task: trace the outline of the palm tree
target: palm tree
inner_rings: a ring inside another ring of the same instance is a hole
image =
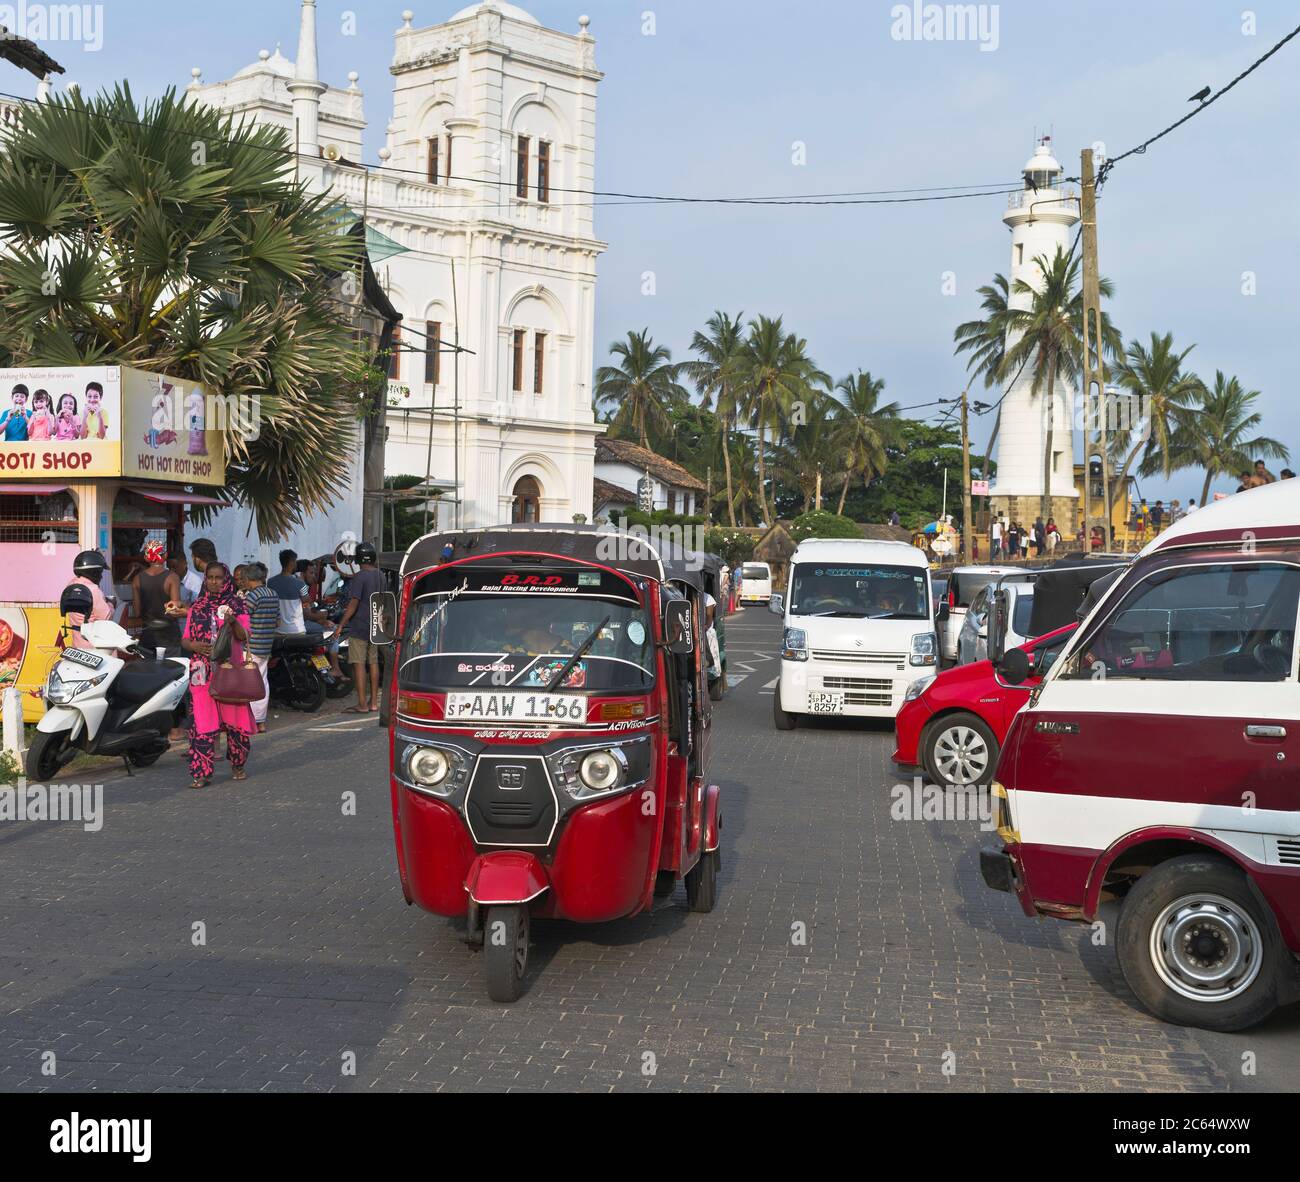
[[[225,405],[260,406],[260,420],[224,432],[228,500],[253,509],[261,541],[273,541],[309,514],[327,509],[345,489],[358,416],[355,376],[368,370],[352,340],[347,303],[336,298],[335,280],[359,264],[358,236],[340,233],[340,215],[331,198],[310,196],[294,179],[288,142],[281,129],[241,122],[205,106],[186,104],[173,90],[141,107],[125,84],[92,98],[73,93],[28,107],[0,153],[0,312],[4,327],[0,365],[128,365],[198,384]]]
[[[1182,369],[1183,362],[1195,346],[1191,345],[1179,353],[1174,352],[1171,332],[1161,336],[1152,331],[1149,349],[1135,339],[1130,341],[1125,358],[1117,372],[1118,383],[1132,398],[1145,430],[1144,436],[1128,451],[1128,444],[1132,443],[1131,416],[1129,429],[1120,423],[1120,433],[1126,452],[1116,483],[1118,488],[1125,489],[1128,472],[1139,454],[1143,453],[1142,474],[1154,475],[1159,471],[1166,479],[1171,475],[1173,459],[1170,441],[1177,422],[1177,415],[1196,401],[1203,385],[1199,377]]]
[[[1078,284],[1080,264],[1058,246],[1053,257],[1037,256],[1034,261],[1040,274],[1038,286],[1017,278],[1012,288],[1012,296],[1028,297],[1028,308],[1011,307],[1007,313],[1008,342],[998,378],[1013,381],[1023,366],[1032,365],[1032,396],[1046,396],[1047,418],[1044,451],[1044,472],[1041,511],[1044,518],[1051,516],[1051,480],[1058,381],[1063,378],[1077,387],[1082,365],[1083,298]],[[1101,333],[1103,354],[1114,355],[1122,349],[1122,338],[1103,312]],[[1107,278],[1098,279],[1100,296],[1109,298],[1113,293],[1113,286]]]
[[[759,506],[757,471],[753,441],[740,434],[735,434],[728,440],[729,461],[734,474],[733,488],[729,496],[724,492],[720,492],[715,496],[727,498],[730,516],[739,518],[739,526],[750,526],[754,508]]]
[[[1200,467],[1206,472],[1200,503],[1205,504],[1215,477],[1232,476],[1250,468],[1253,458],[1270,458],[1289,462],[1289,451],[1280,441],[1266,436],[1246,436],[1260,425],[1261,415],[1252,408],[1260,392],[1244,390],[1236,377],[1228,378],[1217,370],[1213,388],[1199,387],[1195,402],[1174,412],[1177,424],[1171,443],[1173,469]]]
[[[837,511],[842,515],[850,483],[854,475],[861,475],[865,486],[883,474],[887,465],[886,449],[896,443],[898,438],[899,409],[897,403],[878,404],[885,385],[884,379],[873,379],[868,371],[860,370],[855,374],[844,377],[834,386],[843,409],[837,415],[836,446],[843,458],[844,473]]]
[[[650,423],[667,430],[671,424],[668,406],[687,399],[686,390],[677,382],[678,366],[671,363],[671,352],[667,346],[654,344],[647,328],[638,333],[629,331],[626,341],[617,341],[610,345],[610,353],[620,359],[618,365],[600,367],[595,376],[595,399],[597,404],[610,403],[618,408],[612,424],[622,432],[634,429],[642,447],[649,447],[647,428]]]
[[[726,483],[726,502],[731,526],[736,526],[730,449],[728,445],[731,425],[736,418],[740,363],[743,346],[743,312],[734,317],[717,310],[707,321],[706,332],[695,331],[690,347],[700,359],[683,362],[680,368],[693,381],[703,397],[702,406],[708,409],[716,394],[716,412],[719,422]]]
[[[838,424],[837,415],[843,408],[839,402],[826,393],[814,391],[806,404],[806,410],[776,453],[775,472],[786,484],[797,489],[802,499],[803,512],[815,507],[814,501],[819,477],[824,474],[830,456],[834,454]]]
[[[1009,299],[1008,280],[1000,273],[996,273],[991,284],[977,288],[984,314],[982,318],[961,323],[954,331],[955,354],[968,353],[967,370],[972,384],[981,379],[987,390],[998,384],[1003,367],[1008,331]],[[987,453],[992,455],[1000,428],[1001,409],[998,405],[987,447]]]
[[[785,332],[782,319],[761,316],[755,321],[751,321],[740,364],[745,409],[758,431],[757,448],[759,495],[764,521],[771,525],[773,515],[767,498],[765,456],[766,431],[770,426],[779,431],[793,416],[797,403],[807,407],[819,386],[830,386],[830,377],[818,369],[806,351],[806,341]]]

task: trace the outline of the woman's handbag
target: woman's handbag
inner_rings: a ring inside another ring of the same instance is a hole
[[[225,704],[246,705],[262,699],[266,692],[260,671],[250,659],[246,657],[241,663],[234,663],[229,660],[220,663],[213,661],[209,684],[209,694],[214,701]]]
[[[214,664],[229,662],[232,656],[234,639],[232,630],[228,621],[220,626],[213,640],[209,657]]]

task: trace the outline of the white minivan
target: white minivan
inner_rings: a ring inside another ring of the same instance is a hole
[[[780,679],[774,695],[774,724],[780,730],[794,729],[800,715],[828,715],[891,719],[897,712],[912,681],[935,672],[938,662],[938,644],[928,562],[923,552],[905,541],[811,540],[800,543],[791,559],[786,596],[773,595],[770,610],[784,617]]]
[[[741,573],[740,598],[741,602],[752,602],[769,603],[772,596],[772,577],[769,563],[758,561],[743,562]]]

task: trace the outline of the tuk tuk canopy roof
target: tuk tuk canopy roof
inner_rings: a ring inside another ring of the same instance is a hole
[[[627,574],[660,581],[677,579],[703,591],[705,587],[704,571],[720,571],[723,562],[715,556],[689,551],[674,543],[653,543],[642,535],[594,525],[519,524],[474,530],[445,531],[420,538],[407,550],[399,569],[402,576],[432,569],[447,562],[523,551],[606,566]],[[449,559],[442,554],[448,545],[452,548]]]

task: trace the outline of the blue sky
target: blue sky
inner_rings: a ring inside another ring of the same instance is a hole
[[[1078,172],[1079,149],[1100,140],[1116,155],[1183,114],[1194,91],[1224,84],[1300,21],[1294,3],[1254,2],[1256,35],[1243,35],[1244,1],[1090,3],[1012,0],[997,5],[997,48],[987,52],[975,41],[900,41],[891,37],[893,4],[874,0],[537,0],[524,6],[549,26],[576,32],[579,13],[590,13],[603,80],[598,105],[598,186],[603,189],[691,195],[769,195],[1015,181],[1038,133],[1049,131],[1068,174]],[[976,288],[1009,263],[1001,196],[915,205],[781,208],[601,206],[596,231],[611,245],[599,264],[596,363],[627,329],[647,327],[682,359],[692,332],[715,309],[784,315],[822,366],[838,377],[862,366],[887,379],[887,395],[905,405],[959,392],[965,371],[952,354],[952,328],[977,310]],[[1265,431],[1300,453],[1295,356],[1300,262],[1300,156],[1295,149],[1300,37],[1215,105],[1143,155],[1116,166],[1098,213],[1101,268],[1118,289],[1109,310],[1127,338],[1172,330],[1179,347],[1197,343],[1189,362],[1207,379],[1219,367],[1260,392]],[[209,82],[228,76],[266,48],[296,55],[296,0],[226,0],[218,5],[108,0],[102,51],[56,51],[83,88],[127,78],[139,93],[187,83],[194,64]],[[371,123],[367,159],[373,163],[391,103],[388,65],[403,6],[320,0],[321,72],[335,84],[358,69]],[[1141,484],[1148,497],[1199,496],[1200,473]],[[417,26],[447,18],[459,5],[415,1]],[[30,95],[29,79],[7,72],[3,88]],[[347,9],[357,11],[356,36],[339,35]],[[655,295],[641,294],[644,271],[655,272]],[[806,144],[806,164],[791,163],[794,142]],[[1244,272],[1253,272],[1256,295],[1242,295]],[[941,293],[947,271],[956,274],[956,294]],[[977,419],[976,444],[982,444],[992,421]],[[643,33],[645,12],[654,12],[654,36]]]

